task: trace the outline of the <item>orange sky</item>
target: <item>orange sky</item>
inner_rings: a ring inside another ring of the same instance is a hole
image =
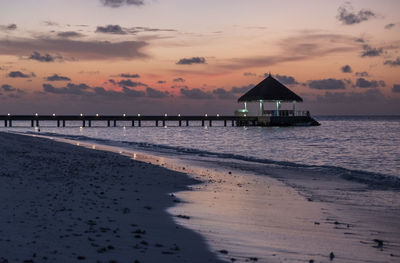
[[[364,0],[347,2],[334,0],[250,1],[223,0],[217,1],[162,1],[139,0],[131,4],[125,0],[55,1],[45,0],[31,1],[1,1],[0,9],[6,12],[0,17],[0,114],[41,112],[50,113],[102,112],[112,114],[141,112],[150,114],[201,113],[205,112],[231,114],[238,106],[236,100],[251,85],[261,81],[265,73],[270,73],[305,99],[300,107],[312,109],[315,114],[398,114],[400,110],[400,53],[400,20],[398,16],[400,2],[394,0],[376,1]],[[66,78],[56,81],[47,78],[55,74]],[[233,91],[232,87],[243,88],[241,93]],[[347,73],[341,69],[348,64]]]

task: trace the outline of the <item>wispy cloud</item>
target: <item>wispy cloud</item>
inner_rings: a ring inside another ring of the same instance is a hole
[[[17,25],[15,24],[10,24],[6,25],[0,25],[0,30],[7,31],[12,31],[17,29]]]
[[[344,73],[352,73],[352,70],[350,65],[346,65],[341,67],[341,71]]]
[[[374,48],[368,45],[363,45],[363,51],[361,55],[361,57],[372,57],[379,56],[383,53],[383,49],[381,48]]]
[[[13,78],[29,78],[37,76],[33,73],[29,73],[31,74],[24,73],[20,71],[13,71],[8,74],[8,77]]]
[[[97,27],[95,32],[98,33],[114,34],[118,34],[122,35],[127,34],[127,32],[123,30],[121,26],[117,25],[108,25],[106,26],[99,26]]]
[[[363,9],[357,12],[354,12],[354,10],[350,3],[348,3],[348,2],[343,5],[339,7],[338,12],[337,19],[343,23],[341,24],[348,25],[358,24],[364,21],[368,21],[369,19],[377,17],[376,16],[376,14],[372,11],[367,9]]]
[[[191,58],[183,58],[179,60],[176,64],[181,65],[185,65],[200,64],[204,64],[206,63],[206,59],[203,57],[193,57]]]
[[[62,60],[62,57],[60,56],[53,56],[47,53],[42,55],[39,52],[35,51],[29,56],[29,58],[27,59],[34,60],[41,62],[54,62],[56,59],[61,60]]]
[[[327,78],[329,79],[313,80],[308,83],[309,88],[313,89],[322,90],[342,90],[346,89],[346,86],[344,81],[339,79]]]
[[[382,87],[386,86],[386,83],[382,80],[378,81],[374,80],[369,81],[363,78],[358,78],[356,81],[356,82],[355,86],[361,88],[375,88]]]
[[[71,81],[71,79],[70,78],[66,76],[62,76],[57,74],[53,74],[53,75],[47,77],[46,80],[49,81]]]
[[[17,39],[0,39],[0,54],[20,56],[23,56],[27,50],[35,50],[38,52],[45,52],[62,53],[64,57],[68,56],[85,60],[110,59],[124,59],[128,60],[147,57],[147,55],[141,52],[141,49],[147,45],[147,43],[143,41],[124,41],[120,42],[98,41],[83,41],[67,39],[38,38],[28,39],[23,39],[19,38]]]
[[[389,65],[387,66],[395,67],[400,66],[400,57],[396,57],[398,58],[395,60],[386,60],[384,63],[384,65]]]
[[[103,5],[107,7],[116,8],[124,6],[140,6],[144,5],[144,1],[142,0],[100,0],[100,1]]]

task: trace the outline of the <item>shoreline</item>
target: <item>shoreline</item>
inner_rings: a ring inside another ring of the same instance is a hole
[[[0,192],[2,217],[0,223],[0,259],[4,262],[20,262],[25,260],[31,262],[73,262],[78,261],[97,262],[194,262],[221,262],[214,253],[210,252],[204,238],[198,234],[175,223],[173,218],[165,211],[179,200],[169,193],[190,189],[187,186],[200,183],[184,174],[122,156],[116,153],[88,149],[50,140],[0,132],[0,162]]]

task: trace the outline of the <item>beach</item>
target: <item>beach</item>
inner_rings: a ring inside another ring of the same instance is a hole
[[[164,168],[133,160],[115,153],[92,150],[50,140],[1,132],[0,137],[0,207],[1,211],[0,232],[0,262],[76,262],[80,261],[93,262],[219,262],[215,254],[209,250],[203,238],[198,234],[176,224],[173,219],[165,210],[180,201],[170,193],[189,189],[189,185],[200,183],[183,174],[171,171]]]

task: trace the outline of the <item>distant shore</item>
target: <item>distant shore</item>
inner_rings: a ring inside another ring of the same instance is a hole
[[[212,251],[211,253],[201,235],[177,225],[165,209],[180,201],[170,193],[187,189],[188,185],[199,183],[184,174],[172,171],[110,152],[97,151],[45,139],[0,132],[0,207],[1,211],[0,232],[0,262],[134,262],[220,262]]]

